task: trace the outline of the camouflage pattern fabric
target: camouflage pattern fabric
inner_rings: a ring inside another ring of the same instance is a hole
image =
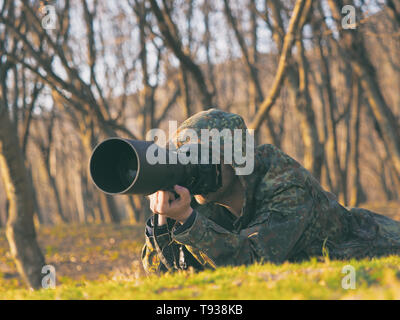
[[[371,257],[395,254],[400,254],[400,223],[362,208],[347,209],[339,204],[334,195],[324,190],[313,176],[296,161],[273,145],[265,144],[255,148],[255,166],[252,174],[239,177],[245,189],[245,201],[240,218],[236,217],[223,207],[212,203],[195,207],[195,218],[190,227],[181,232],[170,218],[168,226],[161,234],[156,224],[148,222],[153,231],[151,235],[146,232],[146,243],[143,248],[142,259],[145,270],[150,273],[187,268],[191,266],[198,270],[227,265],[239,265],[265,261],[276,263],[287,261],[299,261],[328,253],[331,259],[342,259]],[[185,128],[202,129],[245,128],[244,121],[240,116],[215,109],[211,109],[195,115],[184,122],[178,129],[178,136]],[[185,143],[178,139],[178,144]]]

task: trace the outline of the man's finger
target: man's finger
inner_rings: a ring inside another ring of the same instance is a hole
[[[157,201],[156,199],[156,203],[157,205],[160,201],[159,198],[160,200],[160,195],[161,193],[162,192],[158,191],[156,193],[156,197]]]
[[[169,201],[170,203],[175,200],[176,200],[176,197],[174,192],[168,191],[169,195]]]
[[[156,208],[157,198],[157,194],[155,193],[153,194],[149,197],[150,199],[150,208],[153,213],[156,213]]]
[[[160,213],[164,213],[169,206],[169,201],[170,197],[169,192],[163,191],[158,192],[160,193],[158,200],[157,209],[159,212]]]
[[[175,185],[174,188],[175,192],[179,195],[180,199],[179,200],[181,201],[185,201],[190,198],[190,193],[188,189],[184,187],[177,185]]]
[[[163,206],[168,203],[169,198],[169,194],[167,192],[163,191],[160,192],[159,203],[162,207]]]
[[[159,191],[155,192],[154,194],[150,195],[151,202],[150,203],[150,207],[153,213],[158,213],[158,208],[157,210],[158,205]]]

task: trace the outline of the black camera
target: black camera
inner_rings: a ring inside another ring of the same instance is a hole
[[[107,139],[95,147],[90,159],[89,168],[91,177],[95,185],[103,192],[114,195],[119,194],[150,194],[160,190],[172,190],[174,185],[180,185],[189,189],[192,194],[207,194],[211,192],[215,192],[221,185],[221,169],[220,164],[211,164],[213,163],[202,164],[199,157],[197,163],[191,163],[183,164],[179,161],[170,161],[173,155],[178,158],[176,154],[179,150],[172,150],[158,146],[152,141],[145,141],[125,139],[116,137]],[[147,150],[151,148],[152,153],[158,155],[163,154],[166,163],[150,163],[147,158]]]

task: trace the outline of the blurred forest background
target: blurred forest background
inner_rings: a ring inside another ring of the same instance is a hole
[[[88,175],[88,161],[92,148],[105,137],[115,136],[143,139],[150,128],[167,128],[168,120],[182,121],[194,113],[213,106],[240,114],[256,132],[258,142],[275,144],[310,170],[326,189],[334,193],[344,206],[354,206],[366,203],[397,203],[400,199],[400,1],[288,0],[62,0],[58,1],[0,0],[0,194],[0,228],[7,228],[7,238],[19,271],[30,286],[37,287],[40,283],[36,275],[45,261],[36,242],[34,226],[64,223],[143,223],[149,212],[145,197],[107,196],[95,189]],[[345,5],[351,5],[355,14],[355,25],[351,25],[351,11],[341,11]]]

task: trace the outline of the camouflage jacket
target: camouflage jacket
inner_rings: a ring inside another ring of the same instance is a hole
[[[227,265],[249,264],[258,261],[282,262],[286,260],[296,261],[322,255],[324,245],[331,258],[336,259],[358,258],[392,254],[400,254],[400,223],[378,214],[359,208],[348,210],[340,205],[333,195],[323,190],[318,182],[297,162],[272,145],[263,145],[256,149],[257,161],[253,174],[242,177],[245,183],[246,193],[245,205],[239,218],[234,217],[228,210],[219,205],[209,204],[196,207],[191,221],[187,221],[190,225],[177,227],[173,220],[169,220],[168,228],[156,228],[151,218],[147,224],[146,243],[142,252],[142,260],[146,272],[153,272],[185,268],[192,266],[197,269]]]
[[[148,273],[170,270],[185,269],[191,266],[198,270],[227,265],[239,265],[265,261],[276,263],[287,261],[299,261],[328,253],[331,259],[359,258],[393,254],[400,254],[400,223],[362,208],[347,209],[339,204],[334,195],[322,189],[318,181],[296,161],[272,145],[267,144],[256,147],[254,171],[250,175],[238,176],[245,189],[245,202],[239,219],[223,207],[212,203],[195,207],[192,216],[182,225],[177,225],[174,220],[168,219],[168,226],[157,227],[157,215],[149,219],[146,228],[146,242],[142,251],[143,266]]]

